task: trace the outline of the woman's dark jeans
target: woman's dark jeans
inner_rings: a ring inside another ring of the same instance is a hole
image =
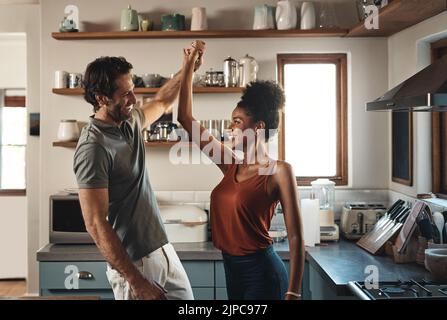
[[[265,249],[260,250],[254,253],[242,256],[233,256],[222,252],[226,279],[227,293],[229,300],[278,300],[283,299],[288,287],[288,273],[283,262],[271,245]]]

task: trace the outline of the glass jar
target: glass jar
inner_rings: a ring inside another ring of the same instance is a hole
[[[357,6],[358,16],[360,21],[362,21],[366,19],[369,15],[370,10],[367,10],[367,7],[371,5],[375,6],[376,5],[375,0],[357,0],[356,2]]]

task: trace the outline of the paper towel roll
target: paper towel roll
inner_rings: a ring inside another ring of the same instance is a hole
[[[303,227],[304,239],[305,245],[313,247],[316,244],[320,243],[320,218],[319,199],[301,199],[301,211],[303,223]]]

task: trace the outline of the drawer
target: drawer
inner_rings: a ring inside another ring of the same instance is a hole
[[[183,266],[186,272],[192,287],[214,287],[214,262],[210,261],[182,261]]]
[[[214,300],[214,289],[213,287],[207,288],[198,288],[192,287],[194,298],[196,300]]]
[[[95,289],[111,289],[111,288],[106,275],[106,262],[42,262],[39,264],[40,282],[40,289],[57,289],[72,290]],[[89,277],[82,278],[82,274],[88,275]],[[81,278],[79,275],[81,272]]]
[[[74,296],[79,297],[97,297],[102,300],[114,300],[114,295],[112,289],[101,289],[83,290],[79,289],[79,290],[56,289],[55,289],[42,289],[40,293],[41,296],[57,296],[70,297]]]

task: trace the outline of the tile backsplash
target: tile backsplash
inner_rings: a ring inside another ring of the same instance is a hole
[[[382,189],[378,190],[356,189],[335,189],[335,219],[338,220],[340,216],[343,205],[347,202],[366,202],[383,203],[384,205],[388,205],[390,201],[390,190]],[[161,204],[193,204],[205,210],[209,210],[211,191],[157,191],[155,192],[158,202]],[[309,198],[311,190],[309,189],[299,189],[299,195],[301,199]],[[283,219],[279,214],[274,217],[271,225],[279,225],[283,224]]]

